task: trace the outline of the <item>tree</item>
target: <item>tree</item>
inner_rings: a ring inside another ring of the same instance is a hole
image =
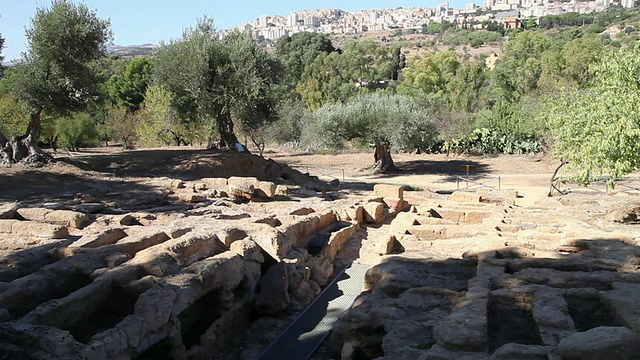
[[[150,85],[147,89],[144,101],[140,110],[140,116],[143,120],[138,125],[137,132],[142,142],[148,146],[167,145],[173,143],[177,146],[191,144],[196,140],[200,140],[197,135],[204,132],[188,126],[193,124],[179,118],[171,105],[172,101],[172,94],[160,85]]]
[[[515,102],[523,95],[537,88],[539,79],[543,71],[542,55],[550,46],[550,42],[545,36],[533,31],[525,31],[517,34],[511,38],[505,45],[505,50],[503,55],[498,59],[494,73],[492,86],[498,91],[499,98],[511,102]]]
[[[3,60],[4,62],[4,56],[1,55],[4,45],[4,38],[3,38],[0,33],[0,78],[2,78],[4,70]]]
[[[303,137],[310,144],[315,143],[333,149],[343,147],[345,141],[359,140],[374,147],[374,173],[387,173],[395,171],[395,167],[391,154],[391,150],[405,151],[429,148],[436,140],[437,134],[430,109],[419,105],[407,96],[375,93],[357,96],[346,104],[327,104],[313,112],[309,120],[310,125]]]
[[[281,72],[281,65],[265,51],[258,46],[248,35],[234,31],[221,41],[211,19],[201,19],[195,29],[186,30],[181,39],[164,45],[159,49],[154,69],[154,76],[158,84],[163,86],[172,93],[173,105],[179,115],[188,121],[206,123],[214,119],[220,139],[218,143],[218,147],[234,147],[238,141],[234,129],[234,119],[247,125],[253,121],[274,120],[271,104],[274,88]],[[262,112],[259,116],[248,116],[253,111]]]
[[[282,83],[282,91],[285,96],[289,97],[293,95],[298,96],[295,92],[296,87],[300,81],[305,68],[315,60],[320,53],[328,54],[335,51],[330,39],[326,34],[306,32],[299,32],[290,36],[286,35],[277,40],[275,55],[281,60],[285,67],[285,79]]]
[[[571,177],[583,184],[587,184],[603,175],[609,175],[611,186],[616,179],[640,168],[640,114],[637,110],[637,105],[640,101],[640,44],[632,49],[606,54],[599,63],[590,67],[589,72],[593,74],[593,85],[585,89],[578,89],[552,102],[546,118],[555,141],[553,150],[555,156],[563,160],[563,164],[568,161],[568,168],[574,171]]]
[[[152,65],[152,60],[148,58],[134,58],[127,66],[123,74],[119,75],[114,75],[107,81],[106,86],[112,104],[127,108],[130,113],[134,112],[139,109],[140,105],[144,101],[144,96],[150,81]]]
[[[408,65],[403,71],[403,80],[398,87],[398,92],[407,94],[420,95],[418,94],[426,95],[443,94],[446,90],[447,83],[451,80],[460,66],[455,50],[449,50],[424,57],[423,59],[415,58],[411,59]]]
[[[28,157],[34,157],[40,161],[48,158],[40,149],[38,145],[41,123],[41,115],[44,109],[64,115],[70,111],[82,109],[96,92],[97,82],[89,63],[103,55],[105,50],[105,44],[111,35],[109,21],[100,19],[83,4],[76,5],[70,0],[54,0],[49,8],[38,8],[26,31],[27,43],[27,52],[23,54],[22,64],[16,67],[12,75],[12,89],[15,97],[30,110],[30,121],[26,133],[11,140],[9,146],[4,149],[5,156],[12,162],[17,162]]]
[[[95,145],[98,140],[98,132],[95,126],[95,123],[89,114],[83,112],[74,114],[72,116],[64,117],[57,122],[56,129],[56,133],[59,139],[61,145],[71,151],[78,151],[80,146]]]
[[[315,109],[327,103],[346,102],[355,95],[378,88],[381,80],[391,80],[394,70],[394,62],[388,48],[380,46],[372,41],[359,41],[353,40],[346,43],[342,52],[320,53],[313,62],[307,66],[296,89],[310,109]]]
[[[129,149],[133,147],[133,141],[136,136],[136,130],[140,121],[140,115],[138,112],[132,113],[128,113],[127,109],[120,107],[112,107],[107,110],[103,125],[110,137],[119,140],[124,149]]]

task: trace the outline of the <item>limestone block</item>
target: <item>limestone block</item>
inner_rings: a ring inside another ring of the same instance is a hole
[[[482,201],[482,196],[476,193],[467,192],[463,191],[454,191],[451,195],[450,199],[453,201],[457,202],[466,203],[478,203]]]
[[[228,182],[226,178],[202,178],[199,182],[206,184],[207,188],[212,189],[222,190],[226,190],[228,185]]]
[[[562,340],[558,346],[556,352],[565,359],[596,360],[606,359],[627,360],[637,359],[640,352],[640,336],[627,328],[621,327],[597,327],[584,332],[580,332]]]
[[[508,343],[497,349],[491,356],[489,360],[545,360],[549,359],[548,354],[555,348],[548,346],[532,345],[528,345],[513,343]]]
[[[194,182],[193,189],[195,191],[203,191],[208,189],[208,187],[206,183],[202,182],[196,182],[195,184]]]
[[[378,255],[385,255],[390,254],[394,247],[395,243],[395,238],[391,236],[386,236],[388,237],[383,237],[377,240],[375,244],[375,250]]]
[[[384,204],[376,202],[371,202],[364,205],[364,209],[365,221],[368,223],[377,223],[382,222],[384,218],[383,213],[384,208]]]
[[[440,225],[416,225],[418,226],[413,226],[407,229],[407,232],[412,235],[414,235],[421,239],[426,240],[431,240],[442,239],[447,238],[448,226]]]
[[[635,331],[640,333],[640,316],[638,316],[638,310],[637,299],[640,298],[640,284],[613,282],[612,284],[613,290],[602,293],[602,302],[606,305],[615,321],[619,324],[625,325]]]
[[[173,189],[180,189],[185,187],[185,185],[184,181],[178,179],[174,179],[170,181],[170,187]]]
[[[403,198],[403,189],[401,186],[384,184],[375,184],[374,187],[374,193],[379,196],[385,197],[398,198]]]
[[[360,224],[364,223],[364,209],[361,205],[352,206],[347,208],[341,209],[340,214],[340,220],[345,221],[354,221]]]
[[[131,226],[138,226],[142,225],[133,215],[129,214],[125,214],[123,215],[114,217],[114,222],[120,225]]]
[[[576,331],[573,320],[570,315],[567,303],[561,291],[556,289],[540,289],[534,293],[532,315],[538,326],[541,339],[544,345],[557,346],[559,341]]]
[[[398,212],[402,211],[405,207],[407,203],[401,198],[399,198],[385,197],[384,199],[383,197],[383,202],[387,208],[389,208],[391,211]]]
[[[206,202],[207,200],[206,196],[193,192],[181,192],[177,194],[180,201],[188,203],[193,203]]]
[[[228,247],[232,245],[233,242],[244,239],[248,236],[245,231],[232,225],[229,225],[215,230],[216,235],[224,245]]]
[[[90,219],[86,214],[78,212],[67,210],[53,210],[45,215],[44,221],[51,224],[65,226],[79,229],[83,227]]]
[[[275,197],[276,193],[276,186],[277,185],[272,182],[264,181],[259,181],[258,184],[257,188],[257,192],[258,196],[267,198],[271,198]]]
[[[484,283],[482,278],[476,278],[469,280],[469,288],[465,296],[465,300],[458,305],[445,320],[437,324],[434,328],[434,336],[438,344],[442,345],[448,349],[462,351],[477,351],[486,349],[488,344],[487,313],[487,309],[489,293],[489,282]]]
[[[242,177],[230,177],[228,180],[228,194],[233,197],[239,198],[243,198],[252,199],[255,194],[256,190],[259,186],[259,182],[256,178]]]
[[[414,213],[406,212],[401,212],[392,220],[389,229],[390,235],[397,239],[401,237],[405,234],[407,234],[408,229],[415,225],[419,225],[418,220],[418,215]]]
[[[45,222],[45,215],[52,211],[52,210],[44,208],[21,208],[16,210],[17,214],[23,219],[33,221],[41,222]]]
[[[276,188],[276,195],[287,195],[289,191],[288,187],[284,185],[277,185]]]
[[[251,260],[260,263],[264,263],[264,257],[261,252],[262,250],[254,241],[248,240],[239,240],[231,243],[230,251],[235,253],[241,256],[246,260]]]
[[[18,209],[17,203],[7,203],[0,205],[0,219],[13,219],[15,218],[17,207]]]
[[[279,260],[293,247],[293,244],[287,236],[278,230],[267,225],[262,226],[255,226],[254,231],[249,234],[249,239],[254,241],[274,259]]]
[[[78,240],[71,244],[70,247],[78,247],[93,248],[115,243],[128,235],[123,229],[119,228],[113,228],[97,234],[88,234],[84,235]]]
[[[9,220],[0,220],[0,233],[11,234],[21,236],[30,236],[57,239],[62,239],[69,236],[68,228],[64,226],[50,224],[31,221]]]
[[[325,249],[327,257],[332,261],[334,260],[338,252],[341,248],[355,233],[359,227],[357,222],[353,222],[348,226],[341,229],[335,232],[331,233],[327,246]]]
[[[335,213],[330,210],[326,210],[319,213],[313,213],[306,216],[292,216],[287,219],[282,219],[283,224],[277,228],[279,230],[286,236],[287,242],[291,246],[297,245],[302,239],[322,228],[328,226],[337,220]],[[288,250],[290,249],[286,249],[285,254]]]

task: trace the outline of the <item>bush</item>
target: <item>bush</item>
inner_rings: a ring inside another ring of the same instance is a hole
[[[462,153],[472,151],[476,151],[483,154],[527,154],[539,152],[542,146],[542,142],[537,134],[507,133],[500,129],[492,128],[477,128],[468,135],[454,138],[444,143],[442,147],[443,152],[451,151],[457,153]]]
[[[99,134],[96,128],[96,124],[89,114],[85,113],[77,113],[69,117],[64,117],[59,120],[56,127],[56,132],[60,145],[65,148],[72,151],[77,151],[80,146],[86,147],[89,146],[94,146],[98,144]]]
[[[279,115],[278,120],[267,127],[265,136],[266,140],[280,144],[291,142],[299,141],[302,133],[302,122],[305,112],[305,104],[301,101],[296,99],[288,101],[280,106],[278,113]]]
[[[303,143],[308,144],[315,148],[336,150],[343,149],[348,141],[359,141],[364,144],[371,144],[375,142],[384,142],[397,151],[427,150],[436,142],[437,134],[431,109],[426,106],[417,103],[408,96],[373,93],[358,96],[346,104],[328,104],[311,113],[305,120],[302,137]]]

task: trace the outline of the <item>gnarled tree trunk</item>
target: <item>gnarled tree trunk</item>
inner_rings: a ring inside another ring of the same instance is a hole
[[[41,119],[41,109],[40,109],[31,114],[29,125],[25,135],[16,136],[9,140],[3,143],[0,138],[0,159],[13,163],[17,163],[23,161],[27,161],[33,165],[40,165],[51,160],[51,156],[43,151],[38,144],[38,140],[40,135]]]
[[[235,149],[235,144],[239,142],[234,132],[234,128],[232,118],[227,114],[220,114],[217,118],[217,122],[218,130],[220,134],[219,147],[222,148],[231,148]]]
[[[391,157],[390,150],[388,142],[384,141],[375,141],[374,163],[374,174],[383,174],[390,173],[396,170],[394,163]]]

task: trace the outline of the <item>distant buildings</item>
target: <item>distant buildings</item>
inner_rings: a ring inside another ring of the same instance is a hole
[[[256,20],[243,23],[238,29],[251,33],[253,37],[275,41],[282,36],[304,31],[337,34],[350,34],[394,28],[420,28],[423,24],[438,23],[445,21],[462,23],[463,19],[479,22],[490,20],[504,24],[508,28],[522,28],[521,18],[536,18],[547,15],[557,15],[567,12],[587,13],[604,10],[615,3],[628,8],[633,7],[635,0],[598,0],[586,1],[570,0],[566,2],[543,0],[484,0],[481,7],[472,2],[466,4],[464,9],[452,9],[447,1],[438,4],[435,8],[422,7],[387,9],[363,10],[351,12],[335,9],[306,10],[293,12],[287,16],[271,15],[260,15]]]

